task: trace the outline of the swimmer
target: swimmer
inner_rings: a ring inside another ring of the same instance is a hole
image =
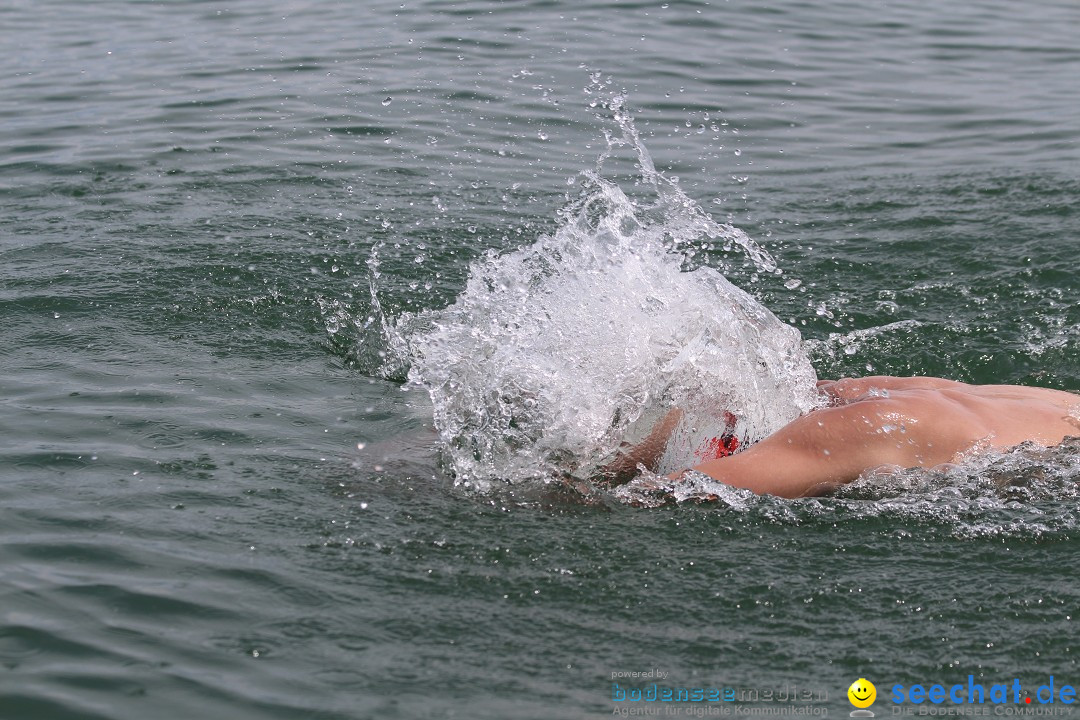
[[[758,493],[791,498],[823,495],[857,478],[865,471],[883,466],[928,467],[957,462],[972,453],[1007,449],[1027,441],[1046,446],[1058,445],[1068,436],[1080,435],[1080,395],[1051,389],[1006,385],[972,385],[938,378],[877,376],[818,382],[824,406],[801,416],[756,444],[740,449],[723,436],[709,443],[717,455],[691,468],[721,482]],[[642,442],[626,449],[604,469],[609,482],[624,482],[633,476],[638,465],[654,470],[683,414],[672,409]],[[672,481],[681,479],[686,470],[668,476]]]

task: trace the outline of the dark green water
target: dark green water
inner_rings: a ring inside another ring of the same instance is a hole
[[[373,244],[384,242],[379,295],[389,314],[444,305],[460,293],[474,257],[527,244],[556,225],[573,176],[593,165],[609,124],[583,91],[596,70],[624,90],[646,146],[689,196],[766,246],[801,289],[737,266],[728,275],[807,337],[818,374],[936,374],[967,381],[1035,384],[1080,391],[1080,284],[1077,279],[1080,178],[1080,9],[1074,3],[624,2],[44,2],[14,1],[0,8],[0,369],[0,718],[570,718],[611,716],[612,673],[662,669],[671,685],[813,690],[833,717],[847,714],[846,687],[862,675],[878,685],[880,718],[893,683],[1004,682],[1078,684],[1079,466],[1075,449],[940,478],[917,476],[906,490],[821,500],[643,510],[532,493],[466,494],[440,471],[427,397],[379,374],[382,335],[340,325],[371,312],[367,261]],[[993,475],[1008,475],[1012,490],[992,490]]]

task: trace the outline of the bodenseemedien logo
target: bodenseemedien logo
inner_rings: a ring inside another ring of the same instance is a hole
[[[856,709],[850,713],[850,717],[875,717],[874,713],[868,709],[874,702],[876,698],[876,688],[871,682],[864,678],[860,678],[852,683],[848,690],[848,698],[850,702]]]

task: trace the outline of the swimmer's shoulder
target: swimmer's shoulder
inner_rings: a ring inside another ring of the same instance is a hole
[[[910,377],[880,376],[867,376],[856,378],[841,378],[837,380],[826,380],[818,382],[818,388],[827,398],[841,402],[848,402],[874,397],[888,397],[891,392],[914,390],[930,390],[963,389],[971,386],[961,382],[941,378],[914,376]]]

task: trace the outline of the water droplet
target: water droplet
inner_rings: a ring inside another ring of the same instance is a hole
[[[388,96],[380,103],[384,106],[388,106],[392,101],[392,97]]]

